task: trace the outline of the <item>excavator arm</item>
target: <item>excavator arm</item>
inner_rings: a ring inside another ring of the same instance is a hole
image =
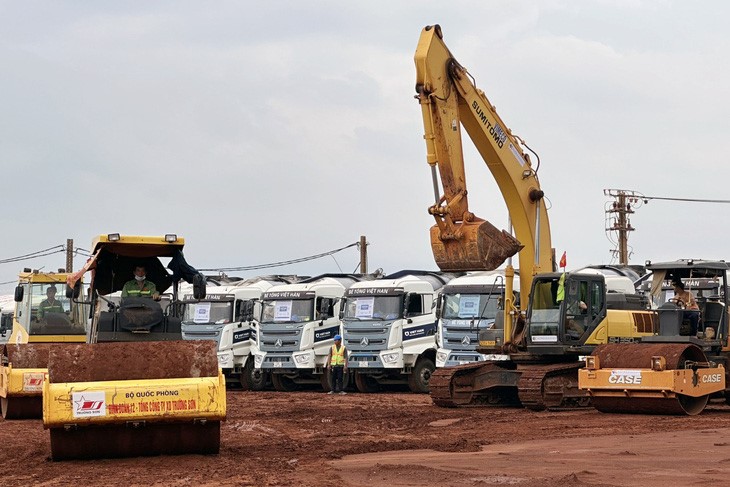
[[[457,62],[444,43],[440,26],[434,25],[423,28],[415,56],[417,79],[416,89],[423,116],[428,163],[431,167],[434,181],[435,204],[428,209],[437,222],[431,230],[431,241],[435,259],[443,271],[490,270],[497,268],[508,258],[519,252],[520,288],[523,303],[527,303],[532,279],[535,274],[553,271],[552,249],[548,216],[537,174],[523,148],[523,142],[510,131],[482,91],[476,87],[469,73]],[[469,212],[460,126],[465,128],[493,176],[506,203],[516,238]],[[444,190],[441,195],[438,186],[438,178]]]

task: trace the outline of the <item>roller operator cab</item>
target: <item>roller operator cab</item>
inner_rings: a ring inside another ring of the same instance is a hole
[[[436,304],[440,288],[457,276],[448,273],[405,270],[384,277],[378,281],[354,283],[346,292],[342,315],[344,335],[343,339],[348,351],[348,367],[353,372],[356,385],[361,392],[373,392],[383,384],[406,383],[413,392],[428,392],[429,379],[435,367],[436,355]]]
[[[479,331],[484,330],[503,330],[504,302],[504,273],[500,271],[488,271],[486,272],[474,272],[454,279],[442,288],[437,307],[438,325],[436,363],[436,367],[446,367],[487,360],[505,359],[504,354],[485,354],[477,352],[479,344]],[[519,307],[519,291],[516,291],[514,300],[515,306]]]
[[[183,341],[180,327],[182,307],[176,296],[180,280],[192,283],[195,299],[205,298],[205,280],[182,256],[184,240],[176,235],[152,236],[131,236],[108,234],[96,238],[92,244],[93,256],[80,271],[67,279],[73,301],[90,305],[92,320],[87,336],[88,344],[66,346],[61,350],[51,349],[48,361],[48,377],[43,386],[43,422],[51,437],[51,455],[54,460],[192,453],[218,453],[220,445],[220,423],[226,415],[225,380],[218,367],[215,343],[208,341]],[[88,270],[92,273],[89,296],[83,298],[76,280]],[[122,295],[118,303],[111,295],[120,291]],[[156,300],[158,293],[166,307]],[[147,281],[154,283],[156,292]]]
[[[93,308],[93,316],[88,339],[88,343],[122,341],[158,341],[182,339],[181,322],[182,305],[178,299],[178,286],[182,279],[193,284],[195,298],[205,298],[205,278],[186,262],[183,255],[184,239],[173,234],[158,237],[136,236],[122,236],[116,234],[98,236],[92,244],[93,260],[88,268],[92,271],[91,294],[91,304]],[[135,279],[135,268],[144,267],[146,281],[153,283],[161,299],[150,299],[151,296],[122,296],[120,301],[110,298],[111,294],[123,290],[126,284]]]
[[[598,347],[586,360],[586,367],[579,373],[579,387],[589,394],[595,407],[602,412],[623,413],[698,414],[704,409],[710,398],[719,397],[730,403],[730,392],[727,388],[728,381],[728,306],[727,283],[728,265],[725,261],[685,260],[658,263],[646,262],[646,269],[648,273],[639,286],[651,295],[655,307],[652,311],[657,324],[654,335],[642,337],[638,343],[611,343]],[[677,283],[682,285],[681,296],[675,294]],[[686,306],[686,301],[694,301],[696,306]],[[692,293],[692,300],[685,293]]]
[[[66,280],[69,274],[63,272],[53,273],[26,270],[21,273],[14,295],[16,306],[15,316],[3,313],[3,327],[8,339],[3,351],[0,367],[0,401],[3,419],[19,419],[40,418],[42,414],[41,396],[44,377],[47,371],[50,348],[72,343],[85,343],[90,306],[72,301],[66,295]],[[83,289],[83,283],[79,282],[78,289]]]
[[[256,342],[253,346],[254,367],[266,373],[271,373],[271,380],[275,389],[279,391],[293,391],[300,384],[320,383],[325,391],[330,389],[330,378],[324,367],[329,351],[334,343],[334,336],[342,333],[339,315],[340,301],[346,290],[356,283],[374,278],[370,276],[343,274],[325,274],[293,284],[273,286],[262,295],[261,314],[255,319],[258,332]]]

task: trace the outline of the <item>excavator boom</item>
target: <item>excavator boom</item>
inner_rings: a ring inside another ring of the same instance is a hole
[[[443,271],[493,270],[518,251],[522,295],[528,297],[533,274],[552,271],[552,255],[549,222],[537,174],[523,148],[521,140],[512,134],[482,91],[477,88],[466,69],[457,62],[444,43],[440,26],[428,26],[422,31],[415,55],[417,76],[416,89],[423,116],[428,163],[431,167],[434,180],[435,204],[428,209],[437,221],[430,234],[435,261]],[[516,239],[509,233],[498,229],[469,211],[461,134],[462,125],[475,145],[495,179],[508,209]],[[441,195],[438,186],[439,177],[444,191]]]

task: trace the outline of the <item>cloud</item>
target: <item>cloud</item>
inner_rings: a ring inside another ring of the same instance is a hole
[[[540,179],[549,200],[554,247],[568,251],[571,265],[606,262],[611,258],[604,228],[604,187],[624,188],[662,195],[722,198],[722,190],[707,186],[706,179],[723,180],[728,174],[722,161],[727,149],[723,129],[730,99],[724,89],[730,75],[722,61],[729,42],[722,19],[728,7],[717,1],[698,9],[676,2],[545,1],[541,2],[456,2],[449,7],[431,0],[420,4],[313,2],[260,3],[220,2],[215,8],[195,2],[88,4],[5,4],[0,22],[0,61],[5,68],[0,83],[0,150],[5,185],[0,200],[6,209],[0,221],[5,233],[4,258],[74,240],[82,248],[98,233],[162,234],[173,231],[187,237],[186,256],[198,267],[251,265],[315,254],[345,245],[365,233],[370,241],[371,268],[434,268],[427,235],[433,220],[425,211],[433,200],[419,105],[413,98],[415,77],[413,56],[421,27],[440,22],[450,50],[474,77],[509,126],[541,155]],[[671,229],[673,220],[692,221],[696,214],[707,215],[706,221],[724,221],[722,211],[710,206],[690,207],[652,202],[635,215],[631,244],[639,261],[662,253],[673,259],[692,253],[717,253],[711,242],[724,237],[722,226],[692,231],[694,241],[680,242]],[[503,198],[478,153],[466,147],[470,202],[475,213],[504,228],[508,219]],[[309,273],[355,269],[358,252],[349,252],[282,271]],[[0,282],[14,280],[18,267],[0,266]],[[28,264],[58,268],[64,259],[52,257]]]

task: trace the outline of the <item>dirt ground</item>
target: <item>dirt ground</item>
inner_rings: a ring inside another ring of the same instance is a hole
[[[16,485],[282,485],[325,486],[395,485],[490,486],[629,486],[706,485],[725,482],[730,475],[730,407],[714,404],[698,417],[639,416],[602,414],[593,410],[565,412],[532,412],[528,410],[487,408],[443,409],[433,406],[428,396],[403,393],[328,395],[317,392],[284,393],[228,391],[228,420],[222,424],[221,453],[214,456],[187,455],[183,456],[64,462],[50,462],[49,433],[43,430],[41,421],[0,421],[0,477],[3,486]]]

